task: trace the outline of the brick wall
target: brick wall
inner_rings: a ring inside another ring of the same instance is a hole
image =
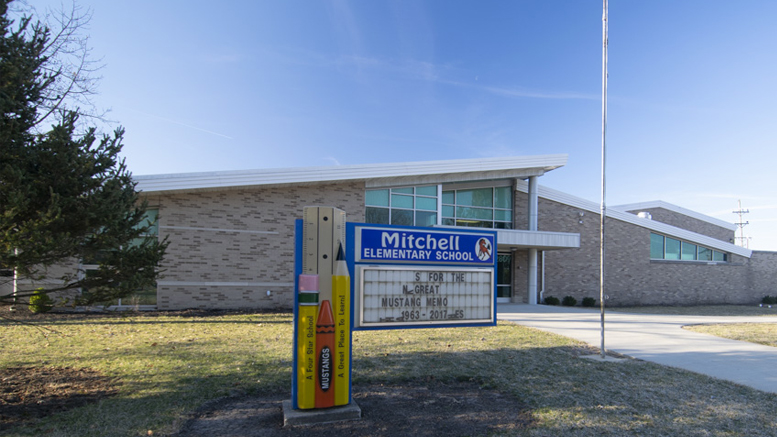
[[[769,251],[753,251],[750,261],[750,269],[747,280],[748,287],[753,289],[755,296],[759,299],[766,295],[773,296],[777,296],[777,252]]]
[[[608,305],[617,306],[640,305],[663,305],[738,304],[750,304],[759,301],[764,285],[759,282],[777,270],[774,261],[777,255],[754,257],[757,262],[732,254],[729,263],[651,261],[649,256],[650,244],[650,230],[610,218],[606,224],[606,249],[605,290],[609,298]],[[577,208],[540,198],[540,230],[581,233],[581,245],[579,249],[546,251],[546,277],[545,296],[551,295],[561,298],[569,294],[581,302],[583,297],[599,298],[599,214],[588,212],[580,219]]]
[[[700,220],[672,211],[662,208],[651,208],[631,211],[629,212],[636,214],[640,212],[648,212],[652,215],[652,220],[661,222],[727,242],[734,243],[735,231],[704,221]]]
[[[148,196],[150,206],[159,208],[159,237],[168,236],[170,244],[163,266],[164,273],[158,284],[158,309],[209,308],[291,308],[293,304],[294,232],[295,219],[301,218],[304,206],[334,206],[346,211],[347,221],[364,221],[364,183],[340,183],[340,184],[223,190]]]

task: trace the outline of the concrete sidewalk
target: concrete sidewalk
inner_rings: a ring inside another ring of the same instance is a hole
[[[640,359],[692,371],[744,385],[766,392],[777,393],[777,348],[715,337],[682,329],[684,325],[722,323],[777,323],[777,317],[724,317],[632,314],[608,311],[605,315],[605,349]],[[542,305],[498,304],[498,320],[510,321],[526,326],[533,327],[583,341],[595,347],[601,346],[601,322],[599,309],[594,310]]]

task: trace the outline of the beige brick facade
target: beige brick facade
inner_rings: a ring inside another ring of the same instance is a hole
[[[158,286],[157,305],[159,309],[205,308],[290,308],[293,302],[294,234],[294,220],[301,218],[304,206],[322,205],[333,206],[345,210],[349,221],[364,221],[364,183],[350,183],[253,188],[166,194],[147,197],[150,205],[159,209],[159,238],[168,237],[170,244],[162,269],[163,273]]]
[[[612,306],[649,305],[755,304],[767,293],[777,294],[774,284],[777,279],[777,252],[754,252],[750,259],[732,254],[728,263],[712,263],[692,261],[662,261],[650,259],[650,229],[613,219],[608,219],[606,226],[606,247],[605,290],[609,297],[607,304]],[[541,230],[560,232],[576,232],[581,234],[580,249],[546,251],[545,296],[551,295],[560,298],[569,295],[580,301],[585,297],[599,298],[600,215],[586,211],[583,217],[579,216],[580,210],[571,206],[541,198],[539,208],[539,225]]]
[[[165,194],[149,197],[150,204],[159,208],[160,237],[167,236],[171,242],[158,289],[158,309],[208,308],[291,308],[293,300],[294,221],[302,216],[303,206],[330,205],[345,210],[349,221],[360,222],[364,220],[364,183],[355,182],[321,185],[298,185]],[[610,218],[607,224],[607,249],[606,292],[611,306],[648,305],[756,303],[766,294],[777,295],[777,252],[754,252],[752,259],[732,255],[729,263],[679,262],[650,260],[650,229]],[[580,248],[545,251],[544,284],[538,276],[539,286],[546,296],[562,297],[569,295],[580,301],[585,297],[599,298],[599,215],[541,197],[539,203],[539,230],[580,234]],[[653,219],[679,225],[715,238],[727,239],[729,230],[669,211],[667,215],[655,210]],[[513,302],[527,302],[528,250],[513,251]],[[527,194],[516,190],[514,197],[514,227],[519,230],[528,228]],[[539,265],[542,272],[542,259],[540,255]]]

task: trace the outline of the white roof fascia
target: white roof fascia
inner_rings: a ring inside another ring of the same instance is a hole
[[[544,250],[580,248],[580,234],[544,231],[535,231],[508,229],[495,229],[497,232],[497,242],[500,249],[505,248],[534,248]],[[445,225],[435,226],[435,228],[462,229],[462,227]]]
[[[539,175],[564,165],[567,161],[567,154],[548,155],[418,162],[317,167],[251,170],[241,171],[148,175],[134,177],[139,191],[147,192],[180,191],[203,189],[328,182],[356,180],[368,180],[382,178],[396,178],[454,174],[470,174],[480,179],[487,177],[489,173],[494,173],[494,177],[514,177],[526,174]]]
[[[655,231],[658,233],[726,252],[750,258],[752,254],[752,250],[690,231],[663,223],[639,217],[637,215],[615,209],[607,208],[607,217],[615,219]],[[600,215],[600,204],[590,201],[556,190],[545,187],[538,186],[538,196],[587,211]],[[515,188],[522,192],[528,192],[528,181],[517,180]]]
[[[629,204],[613,206],[611,208],[626,212],[631,211],[638,211],[656,208],[661,208],[693,218],[702,221],[734,231],[738,229],[736,224],[722,220],[660,200],[652,201]]]
[[[514,248],[534,248],[544,250],[576,248],[580,248],[580,234],[555,232],[497,229],[497,238],[498,246],[504,246]]]

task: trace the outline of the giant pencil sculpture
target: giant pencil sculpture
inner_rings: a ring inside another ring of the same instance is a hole
[[[328,300],[321,302],[318,318],[316,324],[316,346],[317,356],[315,396],[315,408],[325,408],[334,406],[334,381],[332,372],[335,341],[335,327],[330,304]]]
[[[342,242],[340,242],[335,261],[335,271],[332,279],[333,301],[335,305],[335,340],[336,344],[335,367],[335,397],[334,401],[336,406],[347,405],[350,401],[350,284],[350,278]]]
[[[315,356],[316,346],[316,315],[318,307],[319,287],[319,279],[317,275],[303,274],[299,276],[298,312],[297,339],[297,401],[299,409],[310,409],[315,407],[315,378],[316,360]]]

